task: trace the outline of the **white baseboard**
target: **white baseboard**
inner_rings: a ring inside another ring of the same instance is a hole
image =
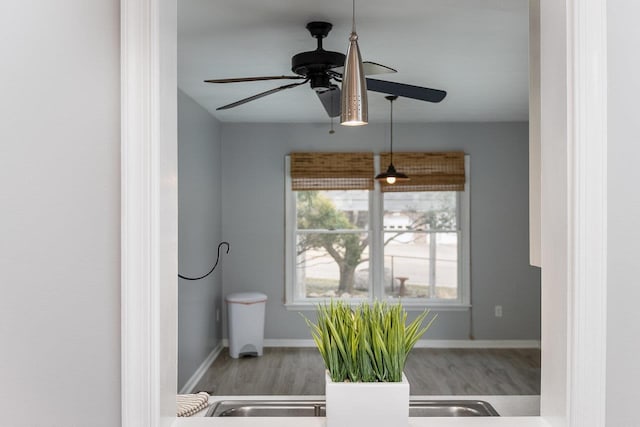
[[[531,348],[540,349],[541,345],[540,340],[421,340],[416,343],[415,348]],[[315,342],[311,339],[264,339],[264,347],[315,347]],[[224,338],[222,343],[224,347],[228,347],[228,339]]]
[[[212,364],[222,351],[224,347],[229,345],[225,343],[226,339],[217,344],[181,389],[180,388],[179,394],[188,394],[193,392],[195,387],[204,375],[210,366]]]

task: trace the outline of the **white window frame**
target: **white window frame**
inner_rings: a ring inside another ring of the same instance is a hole
[[[458,255],[458,276],[459,280],[458,295],[457,300],[436,300],[417,298],[402,298],[402,304],[408,310],[422,310],[426,308],[434,308],[453,311],[468,310],[471,306],[470,255],[470,156],[465,154],[465,190],[457,193],[457,200],[458,219],[457,224],[459,236]],[[296,298],[295,289],[296,265],[295,260],[296,234],[296,213],[295,192],[291,190],[290,163],[290,156],[285,156],[285,163],[285,307],[290,310],[315,310],[316,305],[330,300],[321,298]],[[352,304],[357,304],[363,301],[383,300],[387,298],[384,294],[383,287],[379,282],[384,273],[384,249],[382,245],[384,232],[382,227],[383,195],[376,181],[374,189],[369,196],[369,232],[370,246],[369,278],[372,285],[369,298],[350,298],[346,301]],[[376,170],[378,174],[379,155],[374,155],[374,162]]]

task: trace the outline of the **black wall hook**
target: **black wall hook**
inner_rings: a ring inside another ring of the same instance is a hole
[[[228,254],[230,249],[230,245],[229,242],[223,241],[218,245],[217,252],[217,258],[215,263],[213,267],[209,272],[204,275],[200,277],[193,278],[184,276],[178,273],[178,277],[187,280],[194,281],[202,279],[206,277],[212,273],[214,271],[218,264],[220,259],[220,249],[222,245],[226,245],[226,253]]]

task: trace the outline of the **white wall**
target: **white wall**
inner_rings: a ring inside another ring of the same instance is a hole
[[[463,150],[471,155],[471,276],[473,292],[473,307],[474,334],[476,339],[540,339],[540,270],[529,266],[528,225],[528,129],[526,123],[470,124],[451,123],[426,125],[394,124],[394,138],[397,150]],[[385,151],[388,146],[388,130],[386,126],[370,124],[363,128],[353,129],[338,126],[336,134],[330,135],[326,124],[223,124],[222,129],[222,170],[223,238],[231,243],[234,251],[225,261],[223,273],[224,293],[253,290],[265,292],[268,297],[265,338],[306,339],[310,337],[306,325],[298,313],[288,311],[283,307],[284,275],[284,156],[292,151]],[[467,339],[469,335],[469,312],[441,311],[437,322],[427,335],[433,339]],[[503,305],[504,316],[500,319],[496,318],[493,311],[496,304]]]
[[[178,183],[179,205],[179,271],[185,277],[199,277],[208,272],[216,261],[217,247],[221,239],[221,148],[219,122],[193,100],[181,91],[178,91]],[[221,322],[216,321],[216,308],[222,308],[222,279],[221,271],[226,257],[224,245],[221,249],[221,259],[215,271],[206,278],[196,281],[178,280],[178,389],[181,389],[221,339]]]
[[[638,315],[638,302],[640,298],[640,229],[637,225],[640,218],[640,192],[637,187],[640,182],[640,170],[638,163],[640,156],[640,122],[638,118],[638,100],[640,96],[640,83],[637,72],[640,67],[640,28],[637,23],[637,18],[640,14],[640,3],[635,0],[610,0],[608,4],[608,222],[608,295],[607,352],[607,427],[637,426],[639,422],[637,408],[639,399],[640,369],[638,358],[640,351],[640,330]]]
[[[0,112],[0,206],[0,264],[2,291],[0,299],[0,411],[4,426],[118,426],[120,422],[120,91],[119,1],[115,0],[58,0],[3,1],[0,7],[0,50],[2,54]]]

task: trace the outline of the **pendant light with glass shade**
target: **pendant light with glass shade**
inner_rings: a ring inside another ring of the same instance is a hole
[[[410,179],[407,175],[401,172],[397,172],[393,164],[393,101],[397,99],[397,96],[386,96],[385,98],[390,101],[390,163],[386,171],[377,175],[376,175],[375,179],[381,182],[385,182],[388,184],[395,184],[396,182],[400,182],[409,181]]]
[[[341,92],[341,119],[340,124],[348,126],[356,126],[368,124],[368,110],[366,78],[364,72],[361,55],[359,49],[355,23],[355,0],[353,0],[352,30],[349,39],[349,45],[345,61]]]

